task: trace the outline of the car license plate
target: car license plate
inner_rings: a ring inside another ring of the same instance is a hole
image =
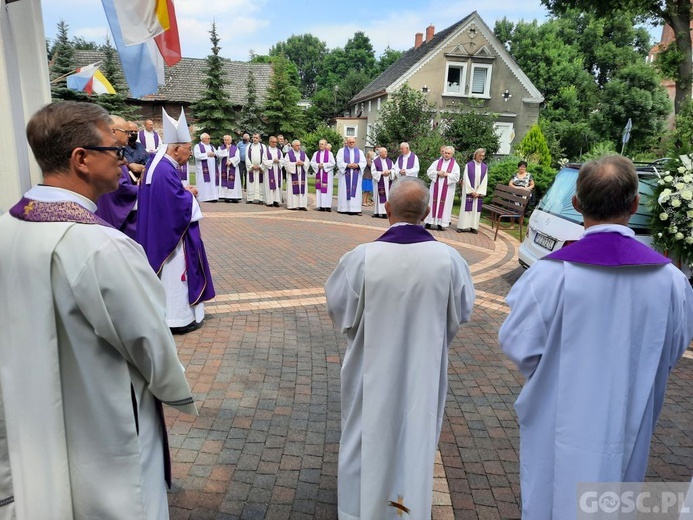
[[[556,240],[548,236],[538,232],[536,232],[534,239],[534,243],[550,251],[552,251],[556,244]]]

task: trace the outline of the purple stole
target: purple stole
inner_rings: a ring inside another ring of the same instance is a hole
[[[345,172],[345,177],[347,189],[347,200],[349,200],[356,197],[356,190],[358,183],[358,175],[360,171],[360,168],[351,169],[347,168]],[[357,163],[360,161],[360,153],[358,148],[354,148],[354,154],[353,161],[350,160],[348,156],[349,148],[344,146],[344,161],[347,165],[352,162]]]
[[[188,164],[186,163],[184,164],[179,166],[179,177],[181,181],[187,181],[188,179]]]
[[[322,168],[317,171],[316,177],[316,192],[327,193],[328,185],[328,176],[326,171]],[[319,149],[316,153],[316,160],[317,164],[329,162],[329,150],[323,150],[322,152],[324,155],[321,161],[320,156],[321,151]]]
[[[305,194],[306,176],[306,172],[304,166],[297,166],[295,173],[291,174],[292,178],[293,193],[294,195]],[[295,153],[293,149],[288,151],[289,160],[292,162],[296,162],[297,160]],[[305,152],[301,151],[299,156],[301,161],[305,162],[306,158]],[[299,168],[301,169],[300,174],[301,178],[299,184]]]
[[[444,184],[442,188],[442,194],[439,194],[439,187],[437,178],[433,182],[434,189],[433,192],[433,208],[432,210],[433,218],[440,219],[442,218],[448,191],[448,181],[447,177],[444,177]],[[455,160],[451,158],[447,168],[447,174],[451,173],[455,164]],[[436,171],[440,171],[444,160],[442,157],[438,161]]]
[[[378,182],[378,190],[379,200],[382,205],[387,201],[387,196],[385,188],[384,174],[383,176],[382,174]],[[382,159],[378,156],[373,162],[376,168],[376,170],[382,172]],[[387,169],[391,170],[393,166],[392,159],[386,158]]]
[[[208,162],[206,158],[205,160],[200,161],[201,167],[202,165],[202,170],[204,182],[210,182],[210,178]],[[199,146],[202,153],[207,153],[205,146],[203,143],[199,143]]]
[[[407,164],[406,169],[412,169],[414,165],[415,157],[416,157],[414,153],[410,151],[409,157],[407,161]],[[404,169],[402,168],[403,162],[403,156],[398,157],[398,169]]]
[[[20,220],[31,222],[71,222],[85,224],[95,224],[110,227],[115,227],[94,213],[88,210],[79,204],[71,201],[51,202],[43,202],[30,199],[23,197],[18,203],[9,210],[11,216]]]
[[[631,237],[625,236],[615,231],[605,231],[586,235],[578,241],[548,255],[544,259],[556,260],[582,264],[606,267],[614,267],[648,265],[664,265],[672,261]]]
[[[139,140],[142,145],[146,148],[146,140],[145,131],[140,129],[139,134]],[[155,148],[157,148],[158,149],[160,141],[158,133],[155,131],[153,131],[153,136]]]
[[[410,224],[406,225],[403,225],[391,227],[375,241],[392,243],[404,245],[408,244],[412,244],[436,240],[423,226]]]
[[[268,174],[270,190],[277,190],[277,181],[274,174],[275,168],[280,168],[280,165],[275,166],[274,164],[271,166],[272,170],[271,174],[268,170]],[[269,146],[267,149],[267,156],[268,160],[273,160],[271,153],[271,149]],[[282,156],[282,152],[277,148],[277,158],[281,160]],[[279,175],[279,179],[281,178]]]
[[[248,176],[249,182],[254,183],[254,173],[252,169],[248,169]],[[247,145],[247,152],[248,158],[252,161],[252,144]],[[265,149],[264,145],[260,144],[260,161],[262,162],[264,155]],[[261,169],[259,176],[259,182],[263,184],[263,174]]]
[[[467,172],[470,182],[473,188],[475,181],[475,161],[470,161],[466,166]],[[473,204],[475,199],[467,194],[465,202],[465,211],[474,211]],[[487,166],[485,163],[481,163],[481,170],[480,183],[482,182],[487,172]],[[481,213],[482,209],[483,198],[477,198],[477,206],[476,211]]]
[[[222,144],[220,148],[222,151],[228,149],[228,157],[223,157],[221,160],[221,166],[220,166],[222,174],[221,177],[221,186],[227,188],[233,189],[235,184],[235,168],[231,170],[229,158],[235,155],[237,150],[236,146],[232,144],[227,148],[225,144]]]

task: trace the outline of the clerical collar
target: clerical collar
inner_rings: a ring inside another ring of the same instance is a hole
[[[389,227],[391,228],[400,226],[413,225],[415,226],[418,225],[420,226],[420,224],[414,224],[406,222],[398,222],[393,224]]]
[[[84,196],[75,192],[66,189],[44,185],[36,185],[29,190],[23,197],[41,202],[74,202],[92,212],[96,211],[97,207],[96,203]]]
[[[597,233],[610,232],[615,232],[619,233],[624,236],[633,238],[635,236],[635,232],[633,230],[626,226],[618,224],[600,224],[598,225],[591,226],[585,230],[583,236],[587,236],[591,234]]]

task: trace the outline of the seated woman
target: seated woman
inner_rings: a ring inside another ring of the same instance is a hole
[[[527,162],[523,160],[518,163],[518,170],[509,181],[508,185],[512,187],[519,188],[526,191],[526,197],[530,198],[534,189],[535,184],[531,174],[527,170]],[[510,228],[511,229],[515,228],[515,224],[517,219],[513,218]]]

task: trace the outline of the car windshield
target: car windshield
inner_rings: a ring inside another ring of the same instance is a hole
[[[575,192],[578,170],[573,168],[565,168],[558,173],[553,184],[542,199],[536,209],[555,215],[577,224],[583,225],[582,215],[575,210],[572,205],[572,197]],[[649,234],[649,227],[651,216],[650,204],[651,198],[656,182],[655,174],[641,173],[639,177],[639,186],[640,202],[637,212],[630,218],[629,225],[637,234]]]
[[[583,225],[582,216],[572,207],[572,197],[575,192],[575,188],[578,175],[578,170],[570,168],[565,168],[557,174],[551,187],[538,204],[537,209],[553,215],[559,216],[577,224]]]

